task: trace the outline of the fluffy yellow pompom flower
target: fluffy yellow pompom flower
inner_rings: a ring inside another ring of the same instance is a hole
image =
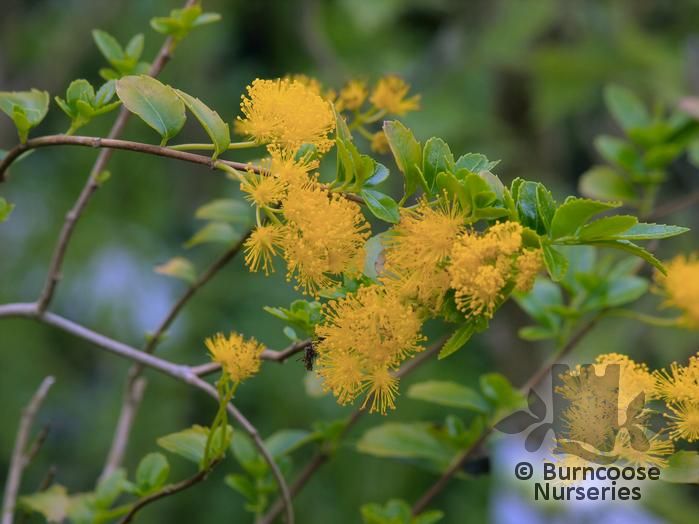
[[[284,194],[285,186],[278,178],[256,173],[249,172],[244,182],[240,183],[240,189],[245,193],[244,198],[253,204],[259,207],[265,207],[276,206],[279,202]]]
[[[353,111],[358,110],[364,103],[368,95],[367,87],[365,82],[358,80],[350,80],[340,91],[336,106],[337,110],[340,111],[346,110]]]
[[[315,294],[321,289],[329,287],[335,283],[331,276],[343,273],[355,273],[361,270],[364,257],[364,244],[370,233],[369,227],[357,203],[351,202],[340,195],[329,193],[318,184],[311,182],[302,186],[290,186],[281,208],[287,221],[283,243],[284,255],[288,269],[288,278],[295,277],[300,289],[307,294]]]
[[[690,401],[699,399],[699,357],[692,355],[687,366],[682,366],[675,362],[671,364],[669,369],[657,370],[653,373],[657,395],[668,402]]]
[[[244,118],[238,117],[236,129],[241,133],[249,135],[259,143],[276,145],[294,151],[306,143],[315,145],[319,151],[324,152],[332,148],[333,142],[328,136],[335,128],[335,119],[331,104],[310,88],[298,81],[286,79],[268,80],[256,79],[247,89],[247,95],[242,97],[241,108]]]
[[[272,258],[278,254],[278,250],[284,237],[282,229],[279,226],[272,224],[259,226],[253,230],[249,238],[244,242],[245,256],[245,262],[251,271],[257,272],[261,266],[266,276],[275,270],[274,269]]]
[[[517,259],[515,265],[516,269],[515,286],[515,290],[519,292],[528,292],[532,287],[535,281],[537,274],[543,269],[543,255],[541,249],[525,249]]]
[[[309,174],[319,167],[319,162],[310,158],[310,153],[296,158],[296,152],[278,148],[272,148],[270,152],[270,158],[264,163],[264,168],[269,174],[282,182],[286,188],[290,185],[304,185],[313,179]]]
[[[246,341],[241,335],[231,331],[230,336],[226,337],[221,333],[217,333],[212,337],[205,339],[205,344],[209,351],[213,360],[221,365],[222,369],[230,378],[234,382],[240,382],[256,374],[259,370],[261,361],[260,357],[265,347],[253,338]]]
[[[451,287],[455,289],[456,306],[469,317],[482,315],[491,319],[496,308],[504,297],[505,289],[512,274],[516,254],[522,246],[522,226],[515,222],[503,222],[492,226],[484,235],[470,230],[461,234],[453,245],[450,264],[448,269],[451,280]]]
[[[401,116],[410,111],[414,111],[419,109],[420,95],[415,95],[406,99],[410,86],[403,79],[395,75],[387,75],[379,80],[373,90],[369,101],[378,109],[384,110],[388,113]]]
[[[669,435],[674,440],[678,440],[682,439],[691,442],[699,440],[699,400],[695,399],[692,401],[684,401],[668,405],[671,413],[666,415],[670,421],[669,428]]]
[[[454,203],[444,203],[432,208],[427,202],[423,201],[415,209],[403,211],[400,221],[386,236],[384,254],[385,258],[383,275],[381,281],[390,289],[404,299],[414,299],[431,310],[438,310],[442,303],[444,295],[449,288],[450,280],[445,265],[455,240],[464,229],[464,220],[459,207]]]
[[[683,312],[683,322],[686,327],[699,330],[699,261],[696,254],[687,257],[679,255],[667,264],[667,276],[656,273],[656,281],[666,297],[665,306],[677,308]]]
[[[632,466],[643,466],[648,467],[653,466],[661,468],[666,467],[668,463],[668,458],[674,451],[674,446],[671,440],[653,434],[647,441],[647,447],[635,444],[627,430],[623,429],[617,435],[613,452],[614,455],[618,455],[620,460]]]
[[[398,297],[390,293],[382,286],[375,285],[361,288],[355,293],[327,304],[325,314],[326,322],[316,328],[318,358],[316,369],[326,389],[332,391],[340,403],[352,402],[364,391],[368,391],[365,405],[369,405],[370,412],[378,411],[382,413],[393,408],[399,381],[392,373],[402,361],[421,350],[421,320],[414,310],[400,301]]]

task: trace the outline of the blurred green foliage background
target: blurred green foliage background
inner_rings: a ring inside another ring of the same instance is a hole
[[[602,104],[602,86],[614,82],[633,89],[648,102],[675,105],[679,97],[699,92],[699,3],[691,0],[560,1],[546,0],[300,0],[255,2],[210,0],[204,6],[223,15],[223,22],[194,31],[177,50],[174,59],[161,76],[164,81],[204,100],[230,122],[237,113],[242,90],[255,78],[305,72],[336,88],[352,76],[373,80],[390,71],[404,76],[422,96],[423,110],[405,118],[419,139],[441,135],[458,155],[472,150],[503,161],[496,171],[507,184],[517,175],[545,182],[559,198],[576,192],[577,177],[598,160],[591,142],[599,133],[619,134]],[[182,245],[200,225],[193,217],[194,209],[215,197],[235,195],[234,185],[204,168],[118,151],[109,165],[112,177],[89,204],[70,247],[54,311],[137,347],[184,288],[184,284],[154,273],[152,267],[184,252]],[[0,470],[6,471],[21,408],[45,374],[55,374],[57,382],[38,419],[52,428],[45,447],[25,475],[24,492],[33,491],[50,466],[56,466],[57,480],[74,492],[91,490],[106,456],[120,403],[128,363],[91,348],[84,342],[28,320],[0,321]],[[74,77],[100,82],[96,71],[105,65],[89,34],[94,27],[107,30],[123,42],[139,31],[146,34],[145,60],[155,55],[163,38],[148,27],[148,20],[179,6],[173,1],[4,0],[0,20],[0,90],[37,88],[61,95]],[[17,166],[0,193],[17,206],[11,220],[0,227],[0,303],[33,300],[40,290],[63,217],[80,191],[96,153],[87,149],[44,148]],[[273,278],[248,274],[239,258],[193,300],[158,351],[165,359],[195,364],[207,359],[201,340],[216,331],[235,329],[278,349],[286,345],[281,322],[261,311],[263,305],[287,305],[296,295],[279,272]],[[398,497],[413,500],[435,479],[410,466],[356,454],[353,444],[364,429],[387,419],[370,415],[353,431],[341,450],[296,499],[300,522],[358,522],[360,504]],[[481,373],[497,369],[519,385],[552,348],[518,340],[517,331],[527,320],[513,304],[500,311],[491,328],[448,362],[427,364],[407,382],[433,377],[474,384]],[[339,418],[350,412],[329,398],[311,398],[305,393],[303,364],[292,360],[282,365],[267,363],[260,376],[240,389],[238,405],[265,435],[279,428],[308,428],[313,421]],[[147,394],[134,430],[126,466],[132,470],[145,453],[156,450],[155,438],[195,423],[208,424],[216,409],[209,399],[177,382],[150,373]],[[575,355],[582,362],[600,352],[623,352],[658,367],[697,351],[696,338],[676,331],[652,329],[630,321],[605,321]],[[205,483],[150,507],[140,517],[145,522],[213,522],[245,520],[241,497],[223,484],[222,477],[237,466],[230,460]],[[487,476],[456,482],[436,501],[450,523],[488,521],[494,487]],[[669,522],[693,522],[699,508],[697,488],[673,486],[649,500],[650,509]],[[697,170],[681,159],[674,167],[659,200],[668,201],[698,188]],[[403,397],[389,420],[442,420],[447,412]],[[65,131],[69,123],[55,105],[35,135]],[[137,119],[131,119],[124,136],[157,144],[156,136]],[[189,255],[201,270],[223,248],[213,245],[193,249]],[[696,247],[695,234],[662,244],[661,256]],[[17,141],[11,121],[3,117],[0,127],[0,147],[8,149]],[[81,134],[105,135],[113,114],[91,123]],[[691,227],[699,225],[697,212],[685,211],[671,222]],[[205,139],[192,121],[179,138],[184,142]],[[173,457],[174,479],[191,473],[191,466]],[[301,465],[311,450],[298,454],[295,465]],[[396,194],[401,184],[396,171],[393,182]]]

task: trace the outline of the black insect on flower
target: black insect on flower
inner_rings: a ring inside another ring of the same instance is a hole
[[[314,366],[315,360],[317,359],[318,355],[317,351],[316,351],[312,342],[310,342],[305,348],[304,353],[301,359],[302,360],[307,371],[312,371]]]

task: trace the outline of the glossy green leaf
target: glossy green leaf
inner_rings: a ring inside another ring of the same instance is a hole
[[[620,125],[625,130],[646,126],[650,123],[650,117],[644,105],[634,93],[627,89],[619,86],[611,85],[606,88],[604,94],[606,103],[609,110]]]
[[[365,432],[357,443],[358,452],[380,457],[426,459],[434,461],[440,464],[448,464],[454,454],[452,450],[430,432],[429,425],[418,423],[386,423],[374,427]]]
[[[100,479],[95,491],[94,501],[95,505],[98,509],[108,509],[125,490],[126,486],[126,474],[124,470],[119,468],[105,478]]]
[[[65,487],[59,484],[55,484],[45,490],[31,495],[23,496],[18,501],[20,506],[43,515],[49,523],[58,523],[63,522],[67,515],[70,503],[70,499],[67,491]]]
[[[195,213],[195,218],[219,222],[227,222],[237,224],[249,224],[252,219],[250,205],[242,200],[230,199],[215,199],[199,207]]]
[[[315,435],[305,430],[284,429],[276,432],[265,440],[265,446],[269,452],[275,459],[292,453],[315,438]]]
[[[209,433],[209,428],[196,425],[187,429],[164,436],[157,439],[157,444],[164,449],[199,465],[201,465],[204,458],[205,448]],[[231,426],[227,426],[228,439],[233,432]],[[213,438],[218,438],[215,432]]]
[[[600,200],[632,202],[637,198],[632,185],[625,177],[611,168],[606,166],[598,166],[589,170],[582,175],[579,181],[579,187],[580,193],[587,197]]]
[[[458,158],[455,164],[455,169],[466,169],[471,172],[476,173],[485,170],[490,169],[490,164],[486,156],[478,153],[467,153]]]
[[[406,502],[396,499],[391,499],[384,506],[374,503],[364,504],[361,508],[361,513],[364,524],[434,524],[440,520],[444,516],[443,512],[436,510],[427,511],[415,516],[412,515],[411,507]]]
[[[550,235],[554,240],[566,236],[574,236],[578,230],[591,218],[597,214],[620,206],[620,203],[610,202],[603,202],[581,198],[569,197],[556,211],[552,219]]]
[[[422,165],[422,149],[420,144],[415,138],[412,132],[399,121],[385,121],[383,129],[399,170],[404,174],[405,196],[411,196],[420,187],[427,190],[427,185],[424,178],[421,173],[420,168]]]
[[[159,133],[162,138],[161,146],[181,130],[185,122],[185,106],[181,99],[172,88],[149,76],[140,75],[138,76],[127,76],[118,80],[116,84],[116,93],[127,109],[138,116],[147,124]]]
[[[617,239],[630,240],[639,240],[660,239],[672,237],[688,232],[689,228],[682,227],[678,226],[649,223],[639,223],[615,235],[610,235]]]
[[[489,405],[481,395],[474,390],[470,388],[454,382],[433,380],[414,384],[409,388],[407,395],[408,397],[450,407],[466,409],[483,413],[487,413],[489,409]]]
[[[166,457],[160,453],[148,453],[139,463],[136,472],[135,480],[137,485],[139,495],[143,496],[159,489],[166,483],[170,472],[170,466]]]
[[[550,191],[542,184],[538,183],[536,187],[536,206],[538,218],[543,225],[543,231],[550,231],[552,221],[556,210],[556,203]]]
[[[616,215],[602,218],[587,224],[582,227],[578,234],[578,238],[582,241],[591,240],[595,240],[613,237],[622,233],[628,230],[638,223],[637,217],[629,215]]]
[[[393,223],[399,223],[400,217],[399,206],[390,196],[372,189],[362,189],[360,195],[373,215],[386,222]]]
[[[229,224],[224,222],[209,222],[192,236],[183,246],[188,249],[200,244],[211,243],[231,244],[240,238],[240,234]]]
[[[178,278],[187,282],[192,283],[196,280],[197,276],[196,270],[193,264],[186,258],[179,256],[171,259],[163,264],[159,265],[155,267],[155,272],[164,275]]]
[[[473,321],[462,325],[452,334],[442,347],[437,358],[440,360],[449,356],[463,347],[477,331],[478,326],[477,322]]]
[[[15,207],[15,205],[6,201],[3,197],[0,197],[0,223],[1,223],[9,219],[10,216]]]
[[[667,466],[661,469],[661,480],[672,483],[695,484],[699,484],[699,454],[695,451],[689,451],[681,450],[673,454],[668,460]]]
[[[124,51],[127,56],[135,61],[138,61],[142,54],[144,46],[144,38],[143,34],[136,34],[128,43]]]
[[[641,258],[649,263],[661,272],[661,273],[666,274],[666,269],[662,263],[649,252],[643,248],[627,240],[609,240],[611,241],[588,242],[592,245],[595,245],[601,247],[609,247],[625,251]]]
[[[542,246],[544,258],[544,264],[552,280],[555,282],[562,280],[565,276],[568,268],[568,260],[562,253],[551,246],[546,244]]]
[[[428,191],[431,191],[435,184],[437,173],[444,171],[449,171],[453,170],[455,164],[453,155],[448,145],[441,138],[433,137],[426,141],[423,151],[422,166],[422,173],[427,185]]]
[[[504,412],[508,412],[521,406],[525,403],[524,396],[514,388],[507,378],[499,373],[488,373],[481,376],[479,380],[483,396],[490,402],[493,412],[498,415]]]
[[[92,35],[95,42],[100,51],[107,60],[110,63],[119,61],[125,58],[124,52],[121,46],[115,38],[105,31],[99,30],[93,30]]]
[[[32,89],[31,91],[15,92],[0,92],[0,109],[13,120],[17,129],[21,142],[25,142],[28,136],[28,131],[39,124],[47,114],[49,106],[49,92]]]
[[[194,115],[206,132],[210,138],[215,147],[215,151],[212,158],[214,159],[220,154],[227,150],[231,140],[229,128],[228,124],[224,122],[217,112],[205,105],[201,100],[179,90],[175,89],[175,91],[183,101],[187,107]]]

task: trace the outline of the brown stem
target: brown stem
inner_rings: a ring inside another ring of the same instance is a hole
[[[318,453],[315,454],[292,483],[290,487],[291,497],[296,496],[312,477],[319,468],[331,458],[331,451],[322,448]],[[407,376],[418,368],[436,354],[438,353],[448,338],[448,336],[443,336],[436,341],[426,350],[401,367],[395,374],[396,377],[401,378]],[[282,501],[278,499],[270,508],[257,524],[271,524],[283,509]],[[352,414],[348,420],[338,438],[342,438],[365,414],[367,410],[357,409]]]
[[[650,213],[648,219],[651,220],[656,220],[675,213],[698,204],[699,204],[699,190],[686,196],[670,202],[658,207],[654,212]]]
[[[44,379],[24,410],[21,418],[10,463],[3,499],[2,524],[12,524],[23,471],[29,463],[35,452],[31,449],[27,449],[31,427],[39,409],[55,380],[51,375]]]
[[[141,377],[143,366],[135,363],[129,370],[124,392],[121,411],[110,449],[100,478],[106,478],[121,465],[128,443],[132,426],[139,408],[146,384],[145,380]],[[167,330],[187,303],[193,298],[195,294],[235,257],[241,250],[245,241],[252,231],[248,231],[242,238],[228,249],[205,271],[186,290],[180,298],[172,307],[160,324],[149,338],[143,349],[146,353],[153,353]]]
[[[91,170],[85,185],[74,205],[67,214],[52,256],[46,281],[37,302],[39,312],[45,311],[52,299],[60,276],[62,266],[68,246],[77,222],[92,196],[99,186],[99,177],[105,168],[112,154],[112,149],[103,149],[99,154]],[[154,77],[158,75],[169,61],[176,42],[172,37],[168,36],[151,66],[148,74]],[[108,135],[108,139],[114,139],[121,134],[130,116],[130,112],[126,108],[122,107]],[[0,167],[0,183],[4,178],[5,169],[14,158],[9,159],[6,157]],[[189,7],[195,4],[197,0],[187,0],[184,7]],[[6,156],[10,157],[11,152]]]
[[[451,479],[484,443],[493,431],[493,427],[489,426],[471,446],[456,456],[450,466],[439,478],[418,500],[413,506],[412,514],[417,515],[424,511],[437,494],[441,492],[448,484]],[[537,386],[555,364],[570,353],[592,329],[604,314],[600,313],[591,319],[569,339],[567,343],[538,369],[520,389],[521,393],[526,394],[533,388]]]
[[[206,479],[208,475],[222,459],[213,460],[207,468],[188,478],[177,483],[169,484],[158,491],[137,501],[126,515],[120,520],[120,524],[126,524],[132,521],[136,513],[148,505],[158,500],[175,494],[191,487]]]

